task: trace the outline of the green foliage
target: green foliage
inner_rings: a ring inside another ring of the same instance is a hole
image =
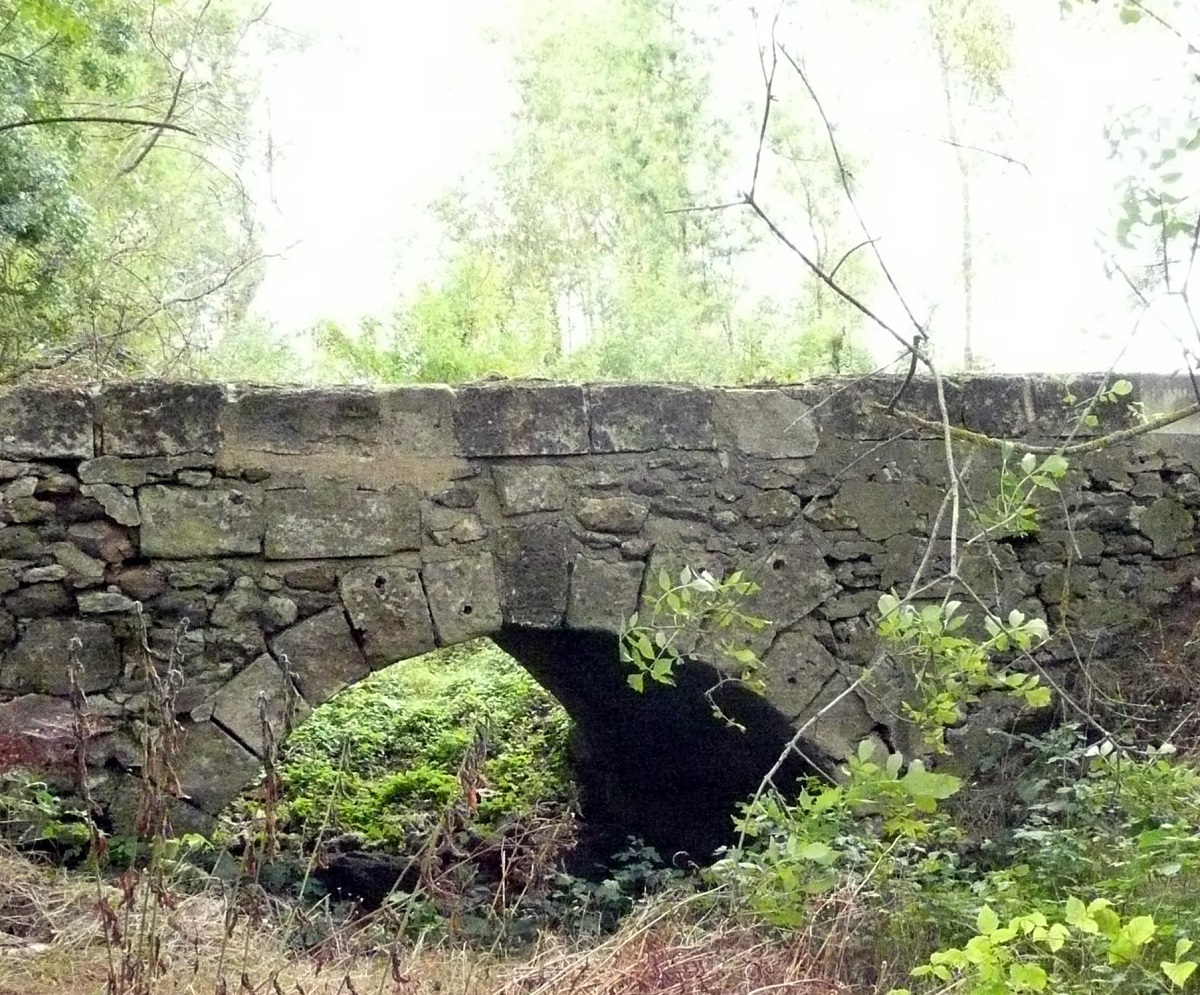
[[[1170,941],[1176,930],[1146,914],[1122,920],[1110,901],[1101,897],[1088,904],[1073,896],[1066,901],[1061,917],[1052,921],[1039,910],[1011,917],[1005,925],[991,906],[983,905],[976,919],[976,934],[961,948],[953,947],[935,952],[927,962],[911,971],[914,978],[929,978],[930,991],[940,991],[947,983],[971,995],[1003,995],[1028,992],[1167,991],[1186,984],[1198,965],[1195,961],[1183,959],[1194,944],[1182,936]],[[895,989],[890,995],[913,995],[908,989]]]
[[[760,692],[763,688],[762,680],[756,676],[762,664],[753,650],[743,644],[742,638],[746,630],[762,629],[770,622],[745,613],[741,603],[760,589],[739,570],[720,580],[705,570],[697,571],[684,565],[676,581],[664,566],[657,577],[659,593],[651,606],[649,621],[643,622],[636,611],[624,624],[620,642],[620,659],[635,669],[627,678],[628,685],[639,693],[646,689],[646,680],[673,686],[675,669],[699,642],[716,651],[717,662],[734,675],[721,681],[735,681]],[[707,695],[715,715],[740,728],[716,704],[711,687]]]
[[[979,641],[961,634],[968,617],[957,612],[962,603],[950,600],[921,607],[902,601],[893,594],[883,594],[879,600],[879,635],[899,650],[909,665],[918,700],[902,703],[906,715],[923,731],[926,743],[937,752],[945,752],[944,729],[962,720],[962,706],[976,701],[983,691],[1001,691],[1035,708],[1050,704],[1050,691],[1041,684],[1037,675],[994,670],[991,655],[1015,649],[1027,655],[1049,638],[1045,621],[1027,618],[1015,608],[1005,621],[988,615],[983,622],[988,638]]]
[[[1178,100],[1161,100],[1125,107],[1106,129],[1110,157],[1124,170],[1116,189],[1115,238],[1118,248],[1132,254],[1141,267],[1128,266],[1136,292],[1143,302],[1156,289],[1180,292],[1186,260],[1190,257],[1200,199],[1195,154],[1200,148],[1200,115],[1196,105],[1197,57],[1200,50],[1188,33],[1194,31],[1194,5],[1188,0],[1167,0],[1151,5],[1138,0],[1094,0],[1088,3],[1060,0],[1060,8],[1075,15],[1114,19],[1136,31],[1165,32],[1177,39]]]
[[[729,886],[754,915],[776,927],[801,928],[809,917],[808,899],[842,884],[864,885],[869,878],[878,886],[881,879],[906,868],[918,876],[934,873],[945,857],[939,850],[958,836],[937,804],[960,791],[960,778],[930,771],[916,758],[905,767],[903,755],[893,754],[880,763],[870,742],[865,742],[849,761],[844,782],[833,785],[810,780],[793,803],[771,791],[744,807],[736,826],[747,842],[725,854],[708,872],[712,882]]]
[[[15,375],[30,364],[52,365],[72,355],[96,368],[148,366],[172,371],[187,365],[210,344],[214,326],[231,327],[245,310],[249,281],[257,275],[253,225],[238,172],[249,142],[244,130],[251,92],[249,77],[235,57],[244,39],[250,0],[158,4],[144,0],[20,0],[8,5],[0,29],[0,124],[76,115],[164,121],[195,131],[194,135],[98,122],[40,124],[0,133],[0,378]]]
[[[47,784],[20,768],[0,771],[0,840],[21,847],[50,847],[62,858],[72,859],[85,853],[91,840],[85,811],[56,794]]]
[[[1067,460],[1059,454],[1052,454],[1039,461],[1033,453],[1026,453],[1017,463],[1013,458],[1015,447],[1010,442],[1003,447],[998,490],[974,511],[984,535],[994,538],[1009,536],[1025,537],[1035,534],[1039,528],[1039,510],[1033,502],[1038,490],[1059,491],[1058,483],[1065,475],[1069,467]]]
[[[718,40],[702,36],[703,12],[693,3],[674,4],[669,11],[635,0],[525,0],[518,50],[516,140],[481,179],[473,178],[434,205],[448,247],[441,274],[403,300],[388,328],[372,321],[356,332],[326,325],[317,332],[325,364],[335,375],[384,380],[460,381],[491,373],[581,379],[747,381],[866,369],[867,355],[854,341],[862,316],[807,273],[785,293],[754,291],[736,276],[762,246],[763,233],[746,210],[686,210],[727,198],[732,157],[728,125],[711,113],[710,66]],[[803,220],[821,233],[822,261],[830,270],[848,247],[831,235],[834,180],[828,152],[781,110],[769,152],[781,162],[783,192],[804,191],[812,207]],[[865,270],[852,258],[840,276],[855,293],[866,289]]]
[[[929,0],[928,11],[935,42],[953,75],[970,89],[972,100],[999,98],[1003,93],[1003,80],[1012,67],[1011,44],[1014,27],[1013,19],[1002,6],[990,0]]]
[[[487,745],[475,820],[481,829],[493,828],[503,819],[525,815],[542,803],[565,803],[570,795],[565,744],[570,726],[564,712],[517,664],[489,643],[480,643],[438,652],[379,671],[315,711],[289,739],[281,767],[285,792],[280,817],[282,827],[312,840],[319,833],[330,803],[335,830],[352,831],[374,844],[415,845],[438,822],[447,805],[462,798],[458,770],[479,732]]]

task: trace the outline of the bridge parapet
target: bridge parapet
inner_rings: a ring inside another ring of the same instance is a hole
[[[739,389],[505,381],[460,387],[302,389],[162,382],[12,389],[0,402],[0,735],[54,730],[66,722],[68,644],[77,639],[97,725],[91,760],[114,805],[126,770],[139,763],[133,724],[146,699],[137,604],[153,654],[181,653],[185,684],[177,703],[187,738],[180,780],[198,821],[214,814],[254,776],[261,747],[256,696],[262,690],[279,713],[285,659],[307,710],[379,667],[441,646],[517,630],[616,632],[662,564],[745,570],[764,586],[754,609],[773,623],[757,644],[767,662],[768,703],[786,723],[802,722],[843,689],[873,646],[871,617],[879,592],[904,583],[918,563],[945,487],[944,443],[938,432],[887,413],[898,377]],[[1063,508],[1047,504],[1037,537],[995,545],[995,556],[971,566],[998,606],[1064,620],[1108,647],[1141,618],[1172,611],[1193,593],[1199,573],[1194,519],[1200,506],[1200,439],[1195,418],[1076,459]],[[905,410],[936,422],[943,403],[955,425],[1043,445],[1059,439],[1068,418],[1061,379],[987,376],[948,383],[941,400],[929,380],[917,378],[904,395]],[[869,736],[902,740],[894,715],[877,694],[849,697],[812,729],[818,752],[838,760]],[[1192,399],[1186,380],[1139,376],[1133,395],[1095,409],[1101,420],[1075,438],[1130,425],[1130,401],[1158,411]],[[537,674],[578,717],[595,710],[594,735],[614,742],[632,734],[608,702],[591,702],[567,662]],[[987,450],[972,465],[970,491],[981,500],[995,488],[996,454]],[[1076,377],[1071,392],[1088,398],[1102,379]],[[617,671],[607,697],[625,693]]]

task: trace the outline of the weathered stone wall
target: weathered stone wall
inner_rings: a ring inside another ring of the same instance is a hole
[[[906,584],[920,558],[947,479],[943,440],[879,409],[898,385],[891,377],[780,388],[726,389],[505,382],[471,386],[308,390],[167,383],[13,389],[0,398],[0,731],[51,741],[67,727],[68,647],[76,639],[95,723],[91,754],[98,796],[115,808],[128,803],[121,771],[137,766],[136,720],[145,703],[138,604],[153,654],[167,654],[178,631],[185,681],[177,703],[186,734],[179,779],[196,819],[217,812],[255,775],[261,743],[255,696],[262,690],[279,710],[285,656],[307,710],[392,661],[488,634],[517,647],[523,634],[548,630],[615,632],[661,564],[743,568],[763,585],[755,609],[773,623],[758,643],[766,658],[767,704],[786,723],[800,722],[841,690],[872,647],[871,616],[879,591]],[[1058,623],[1069,613],[1077,639],[1109,653],[1130,625],[1175,605],[1198,585],[1195,518],[1200,502],[1200,428],[1193,419],[1074,460],[1061,502],[1049,493],[1037,538],[974,548],[966,566],[978,589],[1003,609],[1018,607]],[[1018,440],[1055,441],[1067,419],[1060,380],[988,377],[948,384],[947,403],[957,425]],[[842,757],[864,736],[898,737],[892,710],[871,692],[847,700],[813,731],[813,743],[826,756]],[[570,706],[615,721],[636,696],[588,683],[570,661],[548,666],[534,671]],[[1162,411],[1192,399],[1188,382],[1142,376],[1129,399],[1100,407],[1101,423],[1078,437],[1130,424],[1128,400]],[[980,498],[995,490],[997,454],[986,450],[970,461],[971,491]],[[918,379],[904,398],[909,409],[937,417],[932,384]],[[1085,397],[1097,378],[1077,378],[1073,391]],[[1062,640],[1047,653],[1067,659]]]

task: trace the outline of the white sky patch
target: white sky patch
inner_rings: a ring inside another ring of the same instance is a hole
[[[311,39],[303,49],[272,54],[266,67],[262,112],[275,150],[270,184],[259,194],[269,251],[292,247],[269,264],[255,310],[294,336],[324,317],[352,325],[366,314],[387,318],[402,293],[435,274],[443,247],[427,206],[465,175],[484,166],[511,136],[515,102],[509,53],[486,35],[511,23],[517,5],[481,0],[449,0],[438,6],[406,0],[287,0],[274,11],[277,23]],[[1106,368],[1128,338],[1137,318],[1120,278],[1106,275],[1100,244],[1112,246],[1117,174],[1102,133],[1114,107],[1167,96],[1183,59],[1179,44],[1144,24],[1133,28],[1078,15],[1062,20],[1052,1],[1012,0],[1018,26],[1006,117],[991,136],[967,125],[963,140],[1019,158],[1030,171],[981,154],[974,162],[973,196],[976,232],[975,339],[978,353],[996,370],[1080,371]],[[946,134],[940,82],[916,20],[893,14],[885,25],[820,2],[794,5],[791,17],[805,26],[785,39],[797,45],[845,149],[867,165],[858,202],[918,320],[931,319],[938,351],[952,368],[961,358],[960,202],[953,150],[937,140]],[[731,37],[721,49],[715,81],[723,106],[761,105],[762,86],[748,7],[732,1],[719,9]],[[1181,315],[1175,301],[1156,304],[1120,363],[1126,370],[1180,368]],[[912,328],[882,280],[869,303],[906,335]],[[780,249],[755,280],[793,280],[799,261]],[[758,109],[736,123],[752,157]],[[867,341],[881,357],[896,351],[887,335],[870,330]]]

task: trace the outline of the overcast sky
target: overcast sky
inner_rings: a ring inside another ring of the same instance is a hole
[[[487,40],[510,24],[512,6],[489,0],[280,0],[272,11],[277,23],[307,43],[273,53],[266,66],[261,115],[272,141],[272,169],[259,198],[269,249],[284,253],[270,262],[255,308],[289,336],[327,317],[351,324],[364,315],[387,316],[402,291],[436,272],[439,244],[426,205],[506,143],[515,102],[505,45]],[[1177,95],[1184,50],[1163,32],[1059,16],[1057,0],[1013,0],[1018,26],[1006,111],[985,144],[1028,165],[1028,171],[995,157],[981,156],[974,181],[979,267],[976,301],[978,351],[998,370],[1078,371],[1107,368],[1135,325],[1123,286],[1107,277],[1097,242],[1112,241],[1117,166],[1105,158],[1104,125],[1120,106]],[[868,163],[859,205],[919,319],[932,313],[939,349],[951,362],[961,354],[958,183],[951,150],[937,139],[946,134],[938,81],[908,0],[898,6],[907,13],[869,23],[824,0],[792,3],[790,41],[805,59],[846,147]],[[735,110],[761,87],[751,18],[744,2],[729,0],[719,6],[722,29],[729,32],[715,76],[726,105]],[[1143,321],[1121,367],[1127,370],[1178,368],[1180,316],[1164,301],[1154,310],[1168,319]],[[783,253],[764,272],[772,279],[790,279],[796,263]],[[899,306],[881,291],[873,302],[901,325]],[[746,156],[753,155],[753,114],[741,118]],[[871,335],[879,355],[887,354],[887,337]]]

